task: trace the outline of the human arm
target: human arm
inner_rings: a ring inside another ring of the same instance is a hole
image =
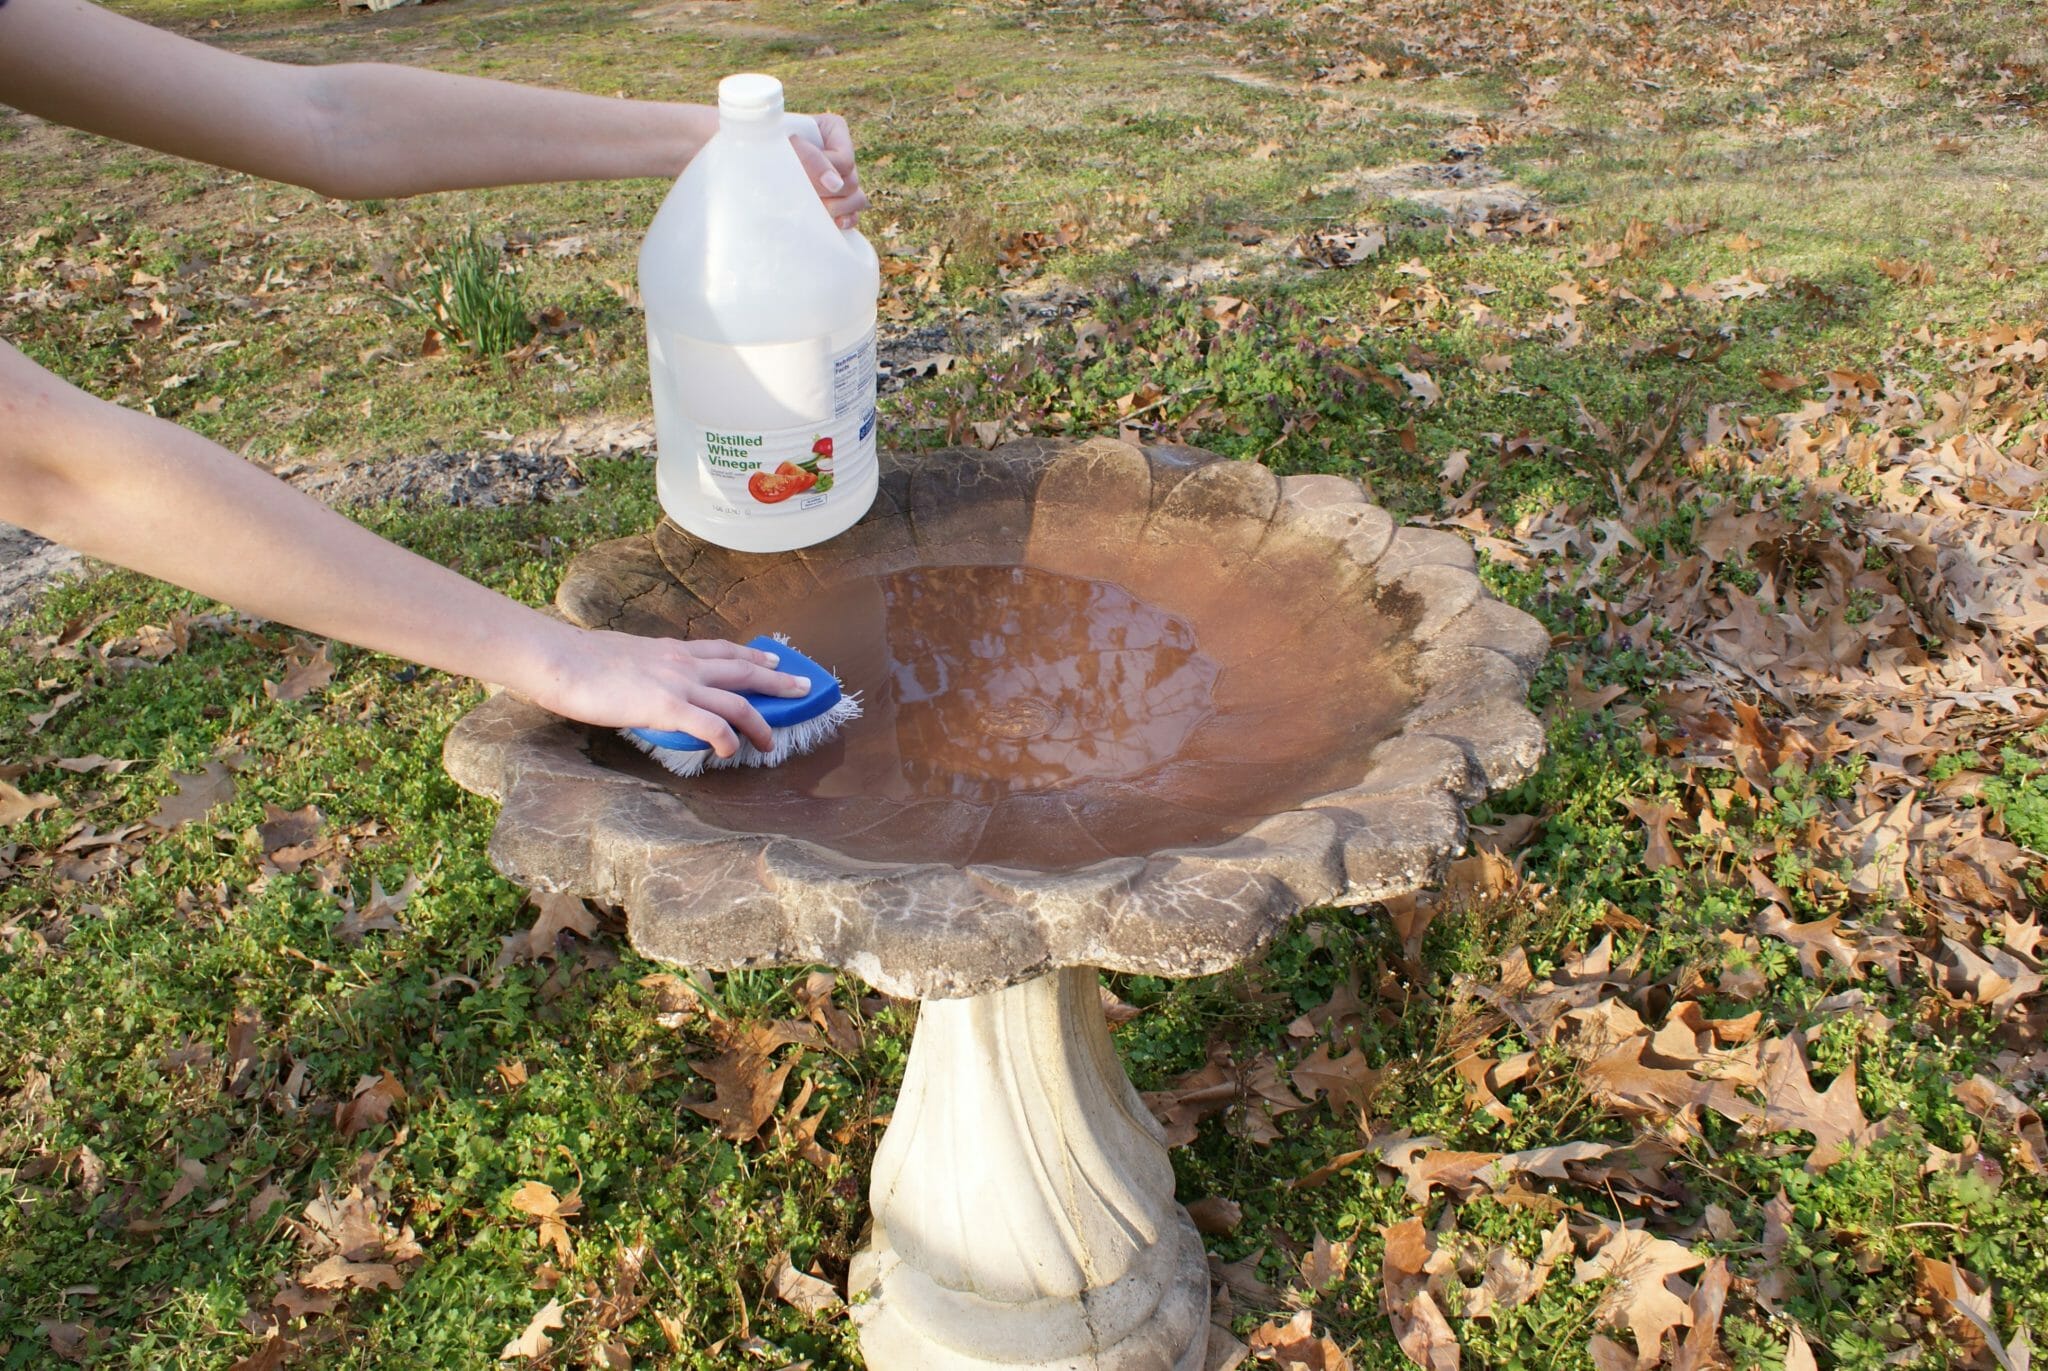
[[[734,728],[764,750],[772,740],[758,712],[733,691],[802,695],[805,682],[769,668],[769,655],[725,642],[650,639],[574,628],[391,544],[205,439],[168,422],[100,401],[76,390],[0,341],[0,517],[96,557],[174,582],[246,612],[516,690],[557,713],[598,725],[682,728],[707,739],[722,756],[735,749]]]
[[[383,64],[303,66],[263,61],[170,34],[80,0],[13,0],[0,4],[0,100],[45,119],[192,159],[306,187],[336,199],[395,198],[433,191],[540,182],[676,175],[716,128],[716,112],[703,106],[617,99]],[[820,114],[823,151],[798,140],[797,149],[829,210],[846,225],[865,205],[845,120]]]

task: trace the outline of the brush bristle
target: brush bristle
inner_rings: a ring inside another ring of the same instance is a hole
[[[803,755],[831,740],[848,723],[860,717],[862,711],[858,693],[844,695],[830,710],[788,727],[770,729],[774,746],[764,752],[742,738],[738,750],[730,758],[721,758],[709,749],[678,750],[657,746],[624,729],[621,735],[677,776],[693,777],[713,768],[772,767],[795,756]]]

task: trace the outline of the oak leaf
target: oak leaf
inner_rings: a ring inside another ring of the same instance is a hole
[[[1197,1230],[1205,1235],[1224,1236],[1236,1231],[1242,1221],[1243,1215],[1242,1207],[1235,1201],[1222,1197],[1208,1196],[1187,1205],[1187,1211]]]
[[[53,808],[58,804],[57,796],[48,793],[26,794],[6,780],[0,780],[0,827],[9,826],[23,821],[42,811]]]
[[[264,681],[264,692],[270,699],[283,703],[293,703],[329,685],[335,670],[330,654],[330,644],[322,640],[317,646],[301,638],[286,652],[286,667],[279,682]]]
[[[553,1299],[536,1313],[522,1333],[507,1343],[499,1355],[499,1361],[530,1360],[548,1355],[554,1349],[547,1330],[564,1327],[563,1307],[559,1299]]]
[[[844,1303],[829,1282],[797,1270],[791,1263],[789,1251],[781,1251],[771,1264],[768,1277],[768,1291],[775,1297],[814,1317],[840,1308]]]
[[[542,1244],[552,1246],[565,1265],[575,1260],[567,1224],[581,1212],[580,1192],[573,1192],[567,1196],[558,1196],[550,1186],[538,1181],[526,1181],[506,1201],[510,1207],[539,1220],[539,1239]]]
[[[1459,1371],[1462,1350],[1435,1295],[1454,1262],[1448,1253],[1439,1251],[1420,1220],[1412,1218],[1383,1230],[1384,1245],[1381,1278],[1381,1302],[1394,1330],[1398,1344],[1411,1362],[1430,1371]]]
[[[1271,1364],[1285,1371],[1351,1371],[1352,1363],[1332,1338],[1314,1334],[1312,1311],[1304,1309],[1284,1324],[1275,1319],[1252,1332],[1248,1342],[1254,1356],[1261,1364]]]
[[[1807,1171],[1818,1172],[1840,1158],[1847,1146],[1870,1140],[1871,1129],[1858,1103],[1855,1065],[1850,1062],[1824,1093],[1813,1088],[1801,1033],[1766,1044],[1763,1050],[1764,1075],[1760,1087],[1765,1104],[1755,1126],[1762,1132],[1801,1131],[1813,1134],[1816,1143],[1806,1162]]]
[[[337,1108],[335,1115],[336,1124],[345,1139],[367,1128],[378,1126],[387,1120],[393,1107],[407,1097],[403,1086],[391,1072],[385,1071],[376,1076],[365,1075],[361,1077],[350,1099]]]
[[[1318,1094],[1326,1095],[1332,1111],[1343,1119],[1354,1119],[1368,1107],[1373,1096],[1392,1072],[1372,1068],[1364,1052],[1356,1046],[1339,1059],[1331,1060],[1328,1044],[1318,1044],[1315,1050],[1292,1069],[1290,1079],[1294,1087],[1311,1100]]]
[[[146,822],[159,829],[170,831],[201,818],[215,808],[232,800],[235,792],[235,780],[228,767],[220,761],[208,761],[199,773],[173,773],[172,778],[178,788],[175,794],[165,799]]]
[[[1678,1243],[1651,1235],[1639,1227],[1612,1227],[1594,1256],[1576,1263],[1574,1285],[1582,1285],[1605,1278],[1613,1282],[1596,1307],[1596,1317],[1607,1327],[1626,1328],[1635,1341],[1635,1367],[1643,1371],[1659,1362],[1664,1335],[1675,1327],[1691,1326],[1692,1307],[1669,1288],[1667,1279],[1699,1266],[1706,1260]]]

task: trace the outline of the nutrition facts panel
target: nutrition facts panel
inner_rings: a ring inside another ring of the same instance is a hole
[[[866,409],[874,403],[876,368],[876,333],[872,329],[860,342],[833,358],[831,364],[832,376],[833,417],[840,418]]]

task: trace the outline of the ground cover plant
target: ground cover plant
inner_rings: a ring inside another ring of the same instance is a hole
[[[852,119],[879,206],[865,226],[884,255],[885,434],[913,448],[1108,431],[1364,480],[1399,515],[1470,535],[1496,592],[1546,621],[1556,650],[1536,685],[1552,748],[1538,775],[1473,812],[1474,840],[1440,889],[1366,910],[1308,910],[1257,965],[1197,982],[1108,979],[1119,1049],[1166,1129],[1216,1274],[1216,1358],[1287,1367],[2024,1367],[2048,1318],[2041,917],[2048,846],[2048,408],[2047,53],[2027,6],[1786,3],[977,4],[454,0],[375,15],[301,1],[131,0],[130,12],[242,50],[298,61],[389,59],[645,97],[703,97],[716,74],[756,66]],[[476,688],[370,654],[319,644],[124,573],[67,583],[11,626],[0,668],[0,1366],[858,1366],[843,1282],[866,1215],[861,1186],[916,1013],[825,971],[693,974],[632,955],[610,911],[512,888],[484,860],[492,809],[446,781],[438,743]],[[8,118],[0,127],[0,332],[81,385],[186,422],[271,467],[363,492],[436,450],[570,463],[560,498],[460,508],[412,497],[363,512],[380,532],[537,604],[575,548],[654,520],[632,255],[663,186],[579,187],[346,206]]]

